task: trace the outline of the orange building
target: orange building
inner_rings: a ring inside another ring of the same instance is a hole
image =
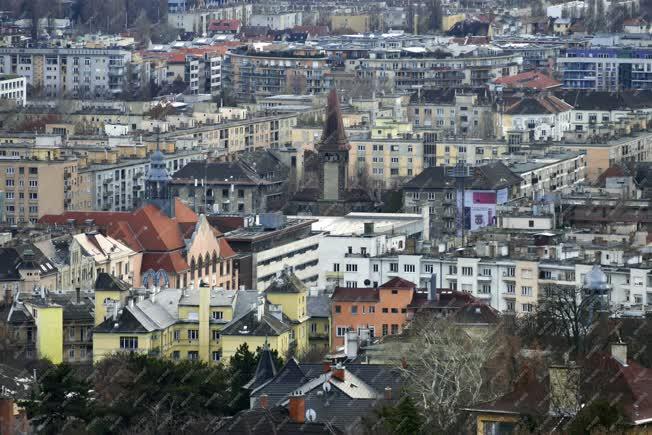
[[[395,335],[401,333],[404,326],[408,319],[408,307],[411,303],[415,294],[416,285],[409,281],[396,277],[377,288],[336,288],[331,300],[332,338],[331,342],[333,349],[344,345],[344,338],[347,331],[352,330],[359,331],[363,329],[369,329],[371,336]]]

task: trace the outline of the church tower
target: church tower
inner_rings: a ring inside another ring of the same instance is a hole
[[[163,153],[160,151],[157,138],[157,150],[150,155],[150,167],[145,182],[145,202],[153,204],[170,217],[173,217],[174,209],[172,202],[170,186],[171,177],[167,171]]]
[[[326,119],[321,139],[317,147],[319,163],[319,178],[320,200],[337,201],[343,199],[343,192],[348,189],[348,162],[350,145],[346,136],[343,124],[341,110],[337,94],[334,88],[328,96]]]

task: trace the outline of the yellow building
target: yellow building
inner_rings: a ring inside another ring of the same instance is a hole
[[[509,147],[507,143],[503,141],[492,141],[477,139],[468,139],[444,139],[436,141],[435,150],[435,165],[440,166],[454,166],[458,163],[461,162],[474,166],[479,165],[487,161],[498,159],[509,152]]]
[[[253,352],[267,341],[270,347],[285,355],[307,351],[308,345],[307,289],[295,276],[284,273],[277,283],[268,289],[267,300],[255,290],[229,290],[205,287],[187,289],[129,290],[128,285],[107,274],[100,274],[96,288],[96,325],[93,335],[94,360],[97,361],[108,355],[118,352],[135,352],[178,360],[185,359],[218,362],[223,360],[228,363],[229,359],[244,342]]]
[[[370,15],[333,15],[331,18],[331,30],[335,31],[339,30],[344,31],[352,31],[356,33],[368,33],[370,30]]]
[[[16,300],[13,304],[7,318],[9,332],[15,340],[16,352],[24,352],[23,359],[48,359],[56,364],[63,362],[72,363],[88,363],[92,357],[91,332],[93,324],[92,303],[88,294],[79,292],[75,293],[52,293],[47,290],[40,288],[31,293],[19,293],[11,298]]]

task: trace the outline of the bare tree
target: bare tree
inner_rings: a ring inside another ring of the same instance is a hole
[[[399,369],[406,381],[406,388],[413,397],[425,420],[429,431],[433,433],[456,433],[460,427],[462,414],[461,408],[492,398],[483,390],[483,372],[486,364],[493,356],[498,348],[491,337],[466,333],[461,327],[446,319],[433,318],[421,325],[412,327],[415,333],[414,341],[406,355],[404,362]]]

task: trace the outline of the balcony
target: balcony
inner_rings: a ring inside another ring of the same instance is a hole
[[[492,298],[492,294],[490,293],[478,293],[476,297],[476,298],[481,299],[490,299]]]
[[[477,279],[481,281],[491,281],[492,277],[492,275],[478,275]]]
[[[516,293],[514,292],[503,292],[502,294],[503,298],[510,299],[515,299],[516,297]]]
[[[325,275],[326,279],[336,280],[343,279],[344,277],[344,272],[336,272],[332,271],[330,272],[326,272]]]

